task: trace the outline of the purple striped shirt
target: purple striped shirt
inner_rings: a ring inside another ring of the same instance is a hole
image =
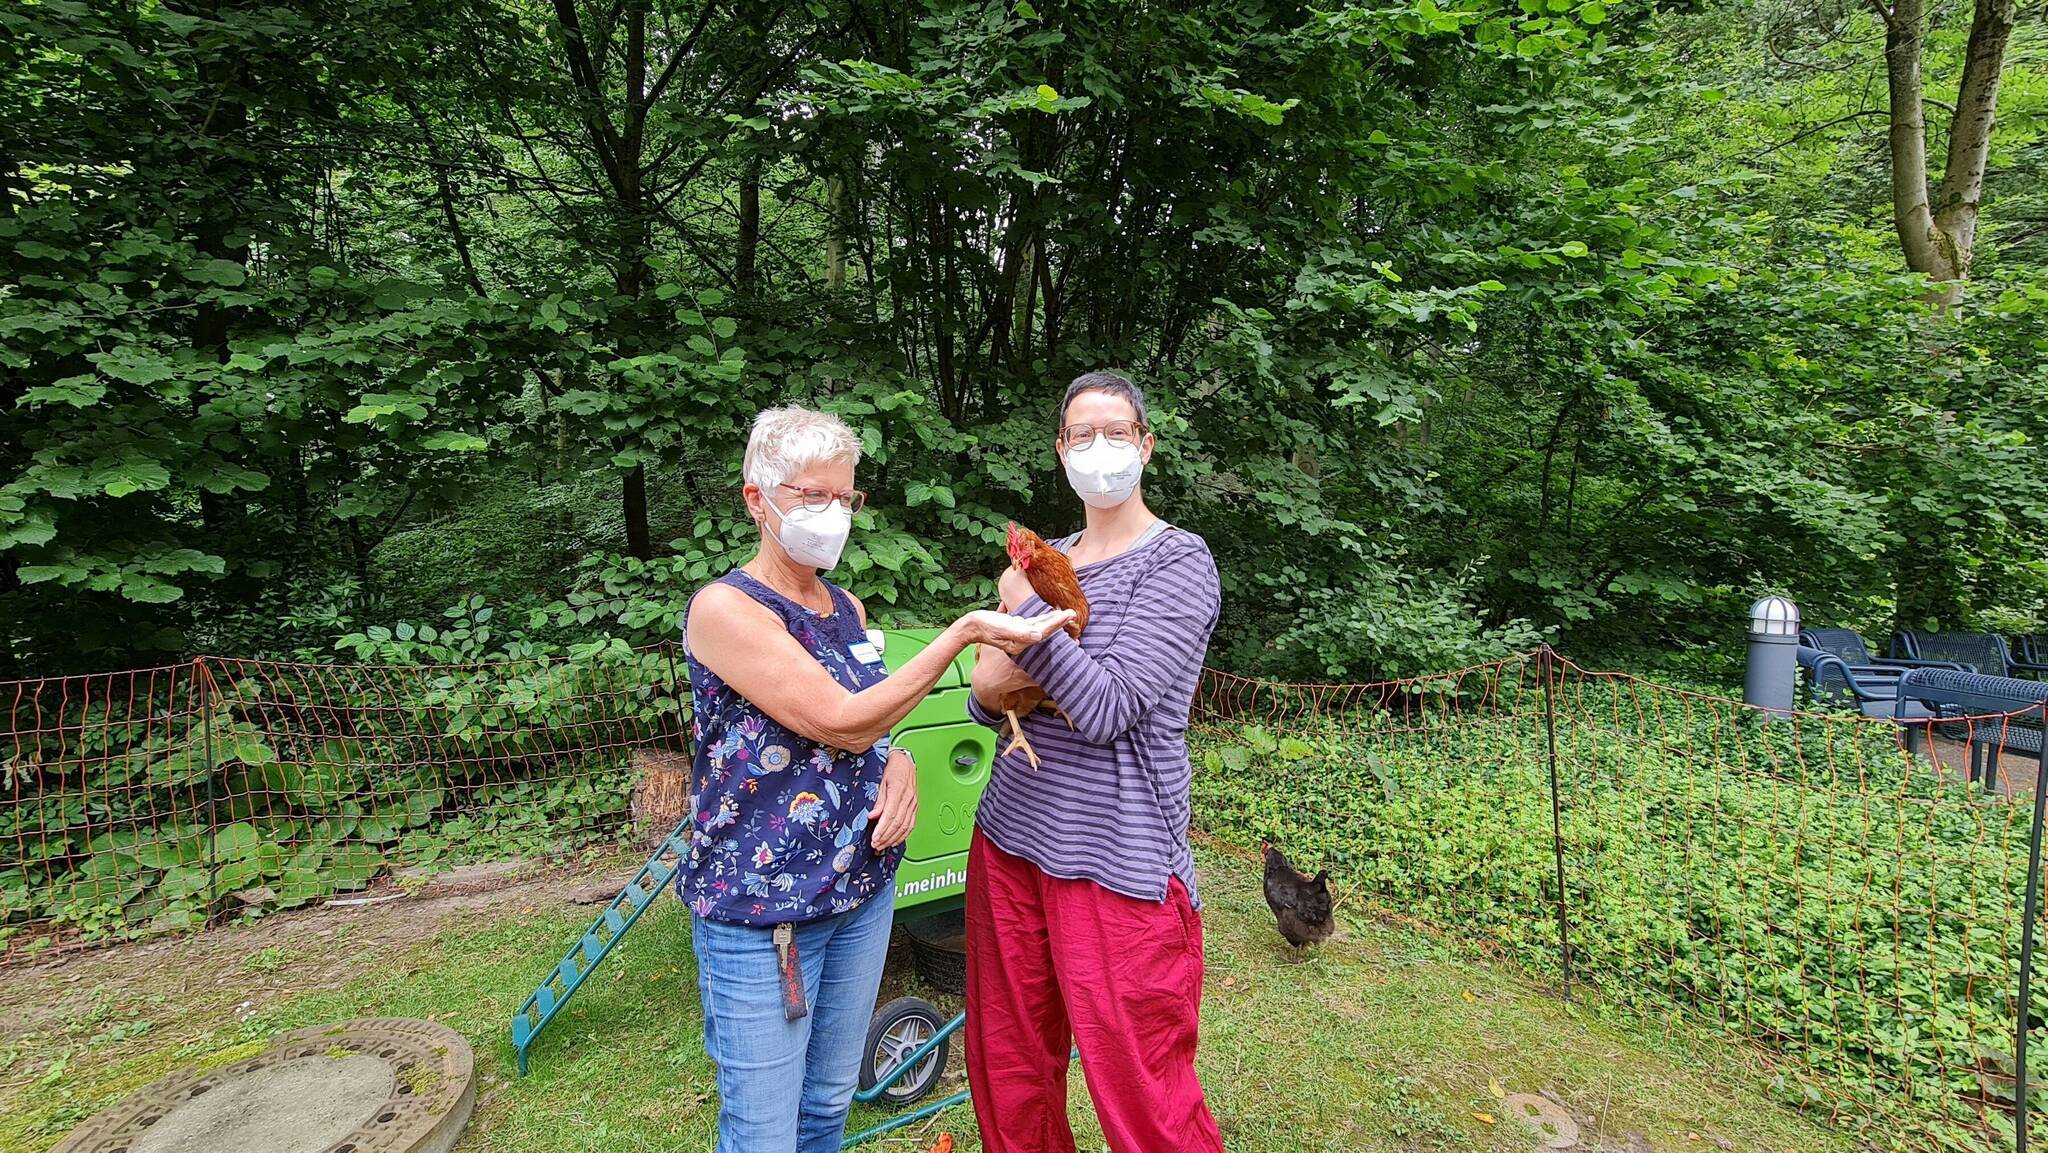
[[[1195,534],[1173,529],[1112,558],[1077,569],[1091,614],[1079,642],[1062,630],[1018,656],[1015,660],[1064,710],[1075,728],[1048,711],[1034,712],[1021,723],[1042,764],[1034,771],[1022,750],[998,759],[978,809],[976,825],[997,847],[1063,879],[1085,879],[1132,898],[1164,902],[1170,877],[1179,877],[1193,899],[1197,889],[1188,838],[1191,772],[1185,740],[1191,705],[1222,599],[1216,567],[1206,543]],[[1035,595],[1012,610],[1023,616],[1047,610]],[[972,701],[971,713],[986,725],[1007,723]]]

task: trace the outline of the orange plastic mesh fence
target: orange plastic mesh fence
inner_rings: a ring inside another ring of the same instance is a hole
[[[573,659],[442,666],[321,665],[213,658],[129,674],[0,683],[0,945],[0,959],[181,930],[248,910],[292,908],[365,888],[398,868],[549,854],[627,835],[635,783],[680,772],[671,750],[679,747],[671,652],[617,648]],[[674,803],[648,821],[677,820]]]
[[[1365,686],[1281,684],[1210,672],[1200,686],[1191,727],[1198,831],[1241,847],[1272,841],[1310,868],[1331,868],[1345,894],[1437,928],[1620,1012],[1682,1015],[1753,1043],[1770,1061],[1785,1100],[1862,1130],[1880,1148],[2013,1148],[2018,965],[2040,743],[2037,717],[1947,719],[1902,726],[1852,715],[1798,713],[1768,721],[1741,705],[1533,654],[1454,672]],[[215,659],[131,673],[0,682],[0,961],[174,931],[386,884],[395,869],[553,852],[667,832],[688,794],[673,650],[608,648],[566,659],[441,666],[326,665]],[[2042,1037],[2026,1053],[2031,1085],[2048,1077]],[[2030,1021],[2048,1020],[2048,999],[2034,982]],[[1996,767],[1992,788],[1970,780],[1969,764]]]
[[[1194,720],[1197,828],[1243,847],[1270,840],[1308,869],[1330,867],[1344,893],[1482,946],[1605,1007],[1706,1022],[1759,1047],[1785,1100],[1863,1131],[1876,1147],[2013,1149],[2019,957],[2038,756],[2038,713],[1917,723],[1910,754],[1896,722],[1804,712],[1769,720],[1743,705],[1532,655],[1459,672],[1376,685],[1283,685],[1212,673],[1203,684]],[[2000,766],[1994,788],[1968,779],[1972,754]],[[2026,1054],[2033,1087],[2048,1073],[2037,1035]],[[2033,1021],[2048,1017],[2048,1000],[2034,981]],[[1556,792],[1548,738],[1554,725]]]

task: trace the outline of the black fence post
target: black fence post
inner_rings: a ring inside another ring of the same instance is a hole
[[[1556,653],[1547,642],[1540,649],[1540,666],[1544,689],[1544,712],[1551,805],[1553,812],[1553,842],[1558,893],[1557,918],[1564,1000],[1571,1001],[1572,968],[1568,932],[1568,905],[1561,820],[1561,791],[1559,775],[1555,717],[1556,711],[1554,683],[1557,667]]]
[[[2041,877],[2044,816],[2048,818],[2048,703],[2042,709],[2043,734],[2042,747],[2038,760],[2030,837],[2026,890],[2023,901],[2023,920],[2015,1030],[2015,1119],[2016,1151],[2026,1153],[2028,1146],[2029,1095],[2027,1060],[2027,1038],[2030,1026],[2032,965]]]

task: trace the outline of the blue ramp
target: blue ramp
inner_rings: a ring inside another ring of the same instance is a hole
[[[673,878],[679,861],[688,850],[687,836],[691,818],[687,817],[666,838],[522,1005],[511,1022],[511,1033],[516,1052],[518,1073],[522,1076],[528,1072],[529,1050],[539,1035]]]

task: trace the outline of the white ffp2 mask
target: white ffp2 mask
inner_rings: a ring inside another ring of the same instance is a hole
[[[1065,472],[1070,485],[1082,501],[1089,506],[1102,509],[1113,508],[1125,502],[1135,491],[1142,473],[1143,463],[1141,451],[1135,443],[1111,441],[1107,436],[1099,436],[1085,447],[1069,450],[1064,461]]]
[[[785,515],[771,501],[765,502],[769,511],[782,523],[780,532],[763,525],[791,559],[797,563],[828,571],[836,566],[849,536],[852,525],[852,514],[844,503],[835,499],[819,510],[814,511],[800,504]]]

